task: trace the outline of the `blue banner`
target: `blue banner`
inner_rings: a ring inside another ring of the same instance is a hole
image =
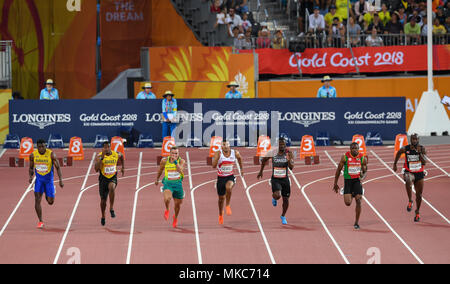
[[[299,99],[247,99],[237,100],[215,99],[178,99],[177,126],[175,136],[177,143],[199,146],[209,143],[210,137],[215,135],[225,137],[231,140],[236,139],[254,146],[258,136],[265,134],[273,138],[282,133],[288,134],[292,140],[299,141],[303,135],[311,135],[315,137],[318,132],[329,132],[330,138],[346,141],[351,140],[354,134],[360,134],[365,136],[367,132],[378,132],[383,140],[393,140],[398,133],[405,133],[405,98],[346,98],[328,99],[303,98]],[[23,137],[31,137],[35,142],[37,138],[47,139],[51,134],[61,134],[66,144],[72,136],[82,137],[84,143],[92,143],[98,133],[110,137],[119,135],[121,127],[133,128],[135,133],[151,134],[155,142],[162,141],[161,100],[71,100],[49,101],[11,100],[9,108],[9,121],[10,133]]]

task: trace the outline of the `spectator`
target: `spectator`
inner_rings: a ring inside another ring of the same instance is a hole
[[[403,34],[403,27],[401,23],[399,22],[398,17],[398,13],[397,11],[392,14],[391,20],[387,23],[387,24],[384,30],[384,34],[392,34],[392,36],[390,36],[386,37],[386,45],[400,45],[403,41],[403,37],[401,36],[394,36],[396,35]]]
[[[234,27],[233,30],[233,45],[235,48],[236,49],[242,49],[242,47],[244,40],[244,34],[240,33],[238,27]]]
[[[330,82],[332,81],[331,77],[327,75],[326,77],[325,75],[321,81],[323,84],[324,85],[320,88],[319,89],[317,94],[317,98],[336,98],[337,96],[336,89],[330,85],[329,81]]]
[[[380,19],[378,14],[374,12],[373,21],[371,24],[370,23],[366,32],[367,33],[372,33],[372,29],[375,28],[377,29],[377,33],[380,34],[382,34],[384,30],[384,27]]]
[[[22,97],[20,92],[15,91],[14,93],[13,91],[12,98],[14,100],[23,100],[24,98]]]
[[[450,17],[448,17],[447,16],[446,21],[445,27],[447,31],[450,31]],[[450,1],[449,2],[450,4]]]
[[[446,29],[440,22],[438,18],[435,18],[433,22],[433,34],[436,35],[441,35],[446,34],[447,30]]]
[[[230,9],[229,10],[229,16],[231,20],[230,24],[230,28],[231,30],[235,27],[241,27],[242,25],[242,20],[240,16],[236,14],[235,10],[236,9],[232,8]]]
[[[365,14],[369,12],[370,4],[368,1],[364,0],[360,0],[356,2],[354,7],[355,11],[356,18],[358,23],[361,24],[362,24],[364,20],[363,17]]]
[[[373,27],[371,31],[371,35],[369,35],[366,39],[366,45],[370,47],[384,46],[383,45],[383,41],[381,37],[377,36],[377,31],[376,27]]]
[[[336,14],[336,7],[335,5],[331,5],[329,11],[324,17],[326,29],[329,30],[332,25],[333,21],[334,18],[337,17],[339,18],[339,22],[342,22],[342,18]]]
[[[136,99],[156,99],[156,98],[155,94],[151,92],[152,87],[151,83],[145,83],[144,87],[142,87],[143,91],[142,91],[137,95]]]
[[[422,18],[419,14],[419,9],[417,8],[418,9],[414,9],[412,15],[409,15],[409,18],[408,23],[409,21],[413,16],[416,20],[416,22],[421,28],[422,26]]]
[[[440,20],[439,21],[441,25],[444,25],[446,20],[446,15],[445,17],[443,9],[441,6],[437,8],[436,17],[436,18]]]
[[[350,10],[348,10],[347,1],[348,0],[336,0],[335,4],[337,8],[337,13],[343,21],[345,23],[346,23],[349,11],[350,15],[353,15],[353,12],[351,8],[352,8],[350,2],[349,4]]]
[[[260,25],[260,29],[257,34],[259,38],[260,36],[261,38],[262,31],[265,30],[266,30],[266,33],[267,31],[269,38],[270,36],[270,31],[268,29],[268,24],[266,22],[262,22]]]
[[[313,14],[309,16],[309,33],[321,33],[323,32],[325,28],[325,24],[324,17],[320,14],[319,13],[319,7],[317,6],[314,7],[314,12]]]
[[[360,40],[361,28],[359,24],[355,23],[355,18],[350,16],[348,24],[348,29],[350,40],[351,45],[354,46],[358,46],[360,42]]]
[[[238,14],[242,15],[249,12],[248,1],[249,0],[235,0],[235,9]]]
[[[406,24],[407,20],[407,16],[405,12],[405,8],[402,6],[401,6],[398,11],[399,21],[402,25]]]
[[[408,23],[404,25],[404,33],[406,34],[407,38],[407,44],[418,44],[419,39],[421,30],[419,25],[416,23],[416,19],[415,17],[411,17]]]
[[[272,48],[275,49],[282,49],[286,48],[286,41],[281,30],[277,30],[275,34],[275,36],[272,43]]]
[[[368,29],[368,27],[371,23],[372,24],[374,18],[375,10],[374,6],[370,5],[368,11],[368,13],[364,14],[363,18],[364,22],[364,28],[363,26],[365,33]]]
[[[217,14],[221,12],[221,4],[222,6],[221,0],[215,0],[213,4],[211,5],[210,10],[211,13],[215,13]]]
[[[244,32],[249,28],[253,27],[252,26],[251,22],[248,19],[249,14],[248,13],[244,13],[242,19],[242,26],[244,30]]]
[[[382,3],[381,7],[381,11],[378,14],[379,17],[383,25],[384,28],[389,21],[390,21],[391,17],[390,12],[388,10],[386,3]]]
[[[216,28],[219,24],[225,24],[229,25],[231,23],[231,19],[229,15],[227,13],[227,9],[224,7],[221,11],[221,12],[217,14],[217,19],[216,23],[214,27]]]
[[[59,100],[59,94],[57,89],[55,88],[54,87],[54,83],[52,79],[48,79],[46,82],[46,87],[40,91],[40,100]]]
[[[252,39],[252,28],[250,28],[245,31],[245,35],[244,42],[242,44],[242,49],[251,49],[253,48]]]
[[[426,38],[427,34],[428,27],[427,22],[427,17],[426,14],[423,18],[423,26],[421,28],[421,36],[425,36]]]
[[[342,23],[339,19],[338,17],[335,17],[332,24],[329,29],[328,36],[328,45],[330,46],[337,47],[341,47],[345,45],[345,28]]]
[[[446,19],[450,17],[450,1],[447,1],[446,5],[444,9],[444,14],[446,18]],[[437,13],[437,8],[436,11]]]
[[[269,34],[267,29],[264,29],[261,31],[261,35],[257,38],[256,43],[256,47],[259,48],[270,48],[271,41],[269,37]]]
[[[176,126],[177,103],[176,99],[172,98],[175,96],[171,91],[166,91],[164,95],[163,94],[162,107],[163,120],[162,133],[162,138],[167,137],[165,136],[170,136],[174,137],[174,133]]]
[[[234,81],[233,81],[226,87],[230,88],[230,91],[225,94],[225,98],[228,99],[241,99],[243,94],[236,89],[240,86]]]

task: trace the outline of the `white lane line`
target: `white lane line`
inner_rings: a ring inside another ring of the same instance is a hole
[[[129,241],[127,253],[126,264],[130,264],[131,255],[133,238],[134,234],[135,219],[137,206],[138,197],[138,193],[140,182],[141,171],[142,161],[142,157],[143,153],[141,152],[140,151],[139,159],[138,172],[136,186],[136,190],[134,199],[132,215],[130,231]]]
[[[53,264],[57,264],[59,258],[65,241],[72,223],[83,193],[87,188],[85,189],[86,184],[93,165],[96,154],[95,152],[94,152],[88,169],[83,183],[81,187],[80,192],[77,199],[67,226],[56,255]]]
[[[2,229],[0,232],[0,237],[1,237],[12,219],[18,209],[22,203],[28,193],[28,192],[32,191],[32,187],[35,182],[36,177],[34,177],[32,181],[25,191],[14,209],[7,220]]]
[[[1,153],[0,154],[0,159],[2,157],[7,150],[8,149],[2,149]]]
[[[449,177],[450,177],[450,174],[442,168],[439,166],[428,157],[430,156],[426,156],[427,160],[431,162],[433,165],[444,173]]]
[[[395,172],[376,154],[372,149],[371,152],[387,169],[389,169],[404,185],[405,183],[405,181]],[[449,224],[450,224],[450,221],[439,211],[433,206],[423,197],[422,196],[422,201],[425,203],[434,211],[440,216]],[[413,186],[412,189],[412,190],[415,194],[416,192]]]
[[[249,192],[251,188],[258,184],[259,184],[266,181],[266,180],[261,181],[254,184],[249,187],[248,187],[243,175],[241,174],[241,170],[239,164],[237,167],[243,183],[246,194],[248,199],[254,215],[259,229],[266,247],[268,253],[271,260],[272,264],[276,264],[273,254],[265,234],[260,220],[257,213]]]

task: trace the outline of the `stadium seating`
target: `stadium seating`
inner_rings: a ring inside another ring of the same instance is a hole
[[[152,135],[148,134],[140,134],[137,145],[137,148],[152,148],[154,147],[154,143]]]
[[[94,144],[94,148],[102,148],[104,142],[108,142],[109,141],[108,137],[104,135],[98,135],[100,134],[96,135],[96,138]]]
[[[61,135],[59,134],[50,134],[48,140],[47,144],[48,148],[53,149],[60,148],[60,149],[64,148],[64,143]]]
[[[4,143],[3,148],[8,149],[19,149],[20,147],[20,141],[19,136],[11,134],[7,134]]]
[[[365,142],[367,146],[381,146],[383,145],[383,141],[382,141],[380,133],[376,132],[367,132],[365,139]]]

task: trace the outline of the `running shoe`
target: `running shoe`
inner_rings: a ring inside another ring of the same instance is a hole
[[[169,218],[170,211],[169,210],[165,210],[164,215],[164,219],[167,221]]]
[[[417,212],[416,215],[414,218],[414,222],[419,222],[420,220],[420,216]]]
[[[111,218],[115,218],[116,216],[114,210],[110,210]]]
[[[176,228],[177,226],[177,221],[178,223],[177,217],[176,219],[174,215],[173,218],[173,225],[172,223],[173,228]]]
[[[359,224],[355,223],[354,225],[354,229],[357,230],[361,229],[360,228]]]
[[[272,199],[272,204],[275,208],[277,205],[277,200],[273,198]]]
[[[413,203],[411,200],[408,204],[407,209],[408,212],[411,212],[412,211]]]
[[[37,226],[37,228],[42,229],[44,227],[44,223],[43,222],[39,222]]]
[[[104,226],[105,226],[105,222],[106,224],[105,219],[106,218],[101,218],[101,225]]]
[[[232,215],[232,211],[230,206],[226,206],[226,213],[228,216]]]
[[[223,215],[219,215],[219,217],[218,221],[221,226],[224,222]]]
[[[280,216],[281,220],[282,220],[282,224],[285,225],[287,225],[287,223],[288,225],[287,220],[285,216]]]

